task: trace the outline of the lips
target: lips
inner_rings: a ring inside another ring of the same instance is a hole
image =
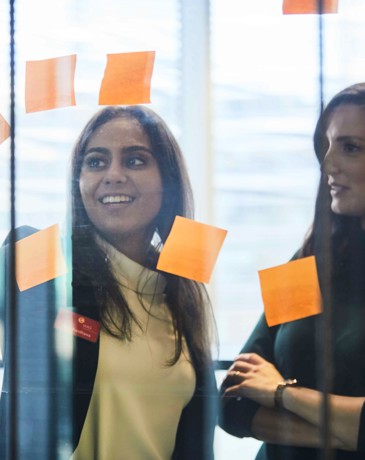
[[[133,202],[135,198],[131,196],[123,194],[119,194],[117,195],[106,195],[100,198],[99,201],[103,204],[107,205],[112,204],[121,204],[131,203]]]
[[[334,194],[338,194],[348,189],[350,187],[345,186],[341,184],[339,184],[335,182],[329,181],[328,184],[330,188],[331,193]]]

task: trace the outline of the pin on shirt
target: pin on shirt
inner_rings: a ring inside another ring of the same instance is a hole
[[[62,308],[59,312],[56,319],[54,327],[59,330],[65,332],[72,333],[73,335],[92,342],[94,343],[97,342],[100,330],[100,322],[94,320],[83,315],[77,314],[66,308]]]

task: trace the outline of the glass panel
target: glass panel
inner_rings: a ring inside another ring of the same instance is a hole
[[[215,308],[220,340],[220,360],[233,360],[253,329],[263,310],[258,274],[258,270],[286,263],[300,246],[313,217],[319,170],[312,146],[312,137],[319,112],[319,42],[318,33],[319,19],[317,15],[281,15],[282,2],[267,0],[211,0],[211,6],[214,133],[215,184],[215,221],[217,225],[228,229],[229,233],[215,273]],[[324,96],[326,102],[337,92],[349,85],[365,79],[362,68],[364,31],[360,24],[365,13],[365,5],[359,0],[339,1],[339,14],[323,16],[324,60]],[[259,443],[251,439],[237,440],[217,429],[216,450],[218,458],[238,458],[253,459]]]
[[[212,95],[201,113],[208,112],[203,128],[212,131],[211,144],[203,146],[202,157],[213,151],[214,173],[212,179],[203,175],[204,165],[194,157],[195,153],[186,152],[191,173],[196,180],[195,191],[202,209],[201,215],[212,215],[203,208],[214,209],[212,223],[229,231],[214,272],[214,280],[210,287],[217,321],[220,343],[220,360],[231,360],[248,337],[262,311],[262,305],[257,270],[288,261],[300,245],[311,221],[319,173],[311,141],[319,109],[318,17],[313,15],[301,16],[282,16],[280,0],[211,0],[211,33],[203,44],[211,49],[211,70],[197,71],[196,80],[184,85],[194,85],[194,91],[212,75]],[[152,84],[152,108],[164,118],[183,146],[193,145],[200,127],[185,120],[190,105],[181,95],[184,53],[190,53],[181,44],[191,24],[184,24],[180,9],[186,1],[110,0],[66,0],[59,2],[19,0],[16,5],[16,150],[17,160],[16,191],[17,226],[28,225],[40,230],[59,222],[63,236],[67,233],[69,206],[69,159],[72,147],[82,127],[98,107],[98,94],[108,53],[148,50],[157,51]],[[362,0],[340,1],[339,15],[324,16],[324,100],[349,84],[363,80],[363,22],[365,7]],[[63,56],[77,53],[75,86],[77,106],[44,112],[24,113],[25,61]],[[0,112],[9,122],[8,6],[2,1],[0,9]],[[4,240],[9,230],[9,139],[0,146],[0,239]],[[239,457],[254,458],[257,445],[256,441],[234,439],[217,428],[216,459]],[[56,447],[59,458],[68,458],[68,427],[61,424],[67,417],[67,408],[59,428],[66,442]],[[70,369],[65,365],[58,374],[68,382]],[[63,343],[57,347],[63,350],[65,362],[71,350]],[[25,346],[32,343],[32,331],[25,328],[29,336],[24,339]],[[216,374],[219,383],[225,375],[221,370]],[[71,303],[60,296],[57,301]],[[61,282],[70,283],[70,277]]]
[[[72,147],[87,120],[99,109],[98,96],[106,61],[106,54],[150,50],[156,51],[151,107],[164,118],[171,128],[178,134],[179,40],[179,19],[177,2],[158,1],[151,3],[143,1],[112,0],[103,3],[87,0],[70,0],[52,3],[42,0],[29,2],[20,0],[16,4],[16,190],[16,225],[43,229],[57,223],[60,227],[65,251],[69,242],[66,238],[69,215],[69,172]],[[57,333],[57,365],[53,356],[47,354],[52,348],[53,327],[49,330],[50,320],[40,310],[48,305],[51,316],[63,305],[71,305],[70,286],[71,274],[69,265],[69,277],[60,277],[55,290],[44,292],[37,304],[31,298],[31,289],[27,302],[34,309],[33,316],[20,318],[18,327],[20,404],[19,411],[21,438],[19,442],[19,459],[46,458],[45,452],[50,452],[49,458],[69,459],[70,454],[70,393],[70,369],[71,344]],[[32,113],[25,113],[25,62],[71,55],[77,54],[75,84],[76,106]],[[9,95],[8,30],[9,14],[6,2],[2,2],[0,8],[1,25],[0,30],[0,112],[9,122]],[[0,240],[4,240],[9,231],[9,139],[0,146]],[[59,433],[38,429],[53,410],[51,427]],[[31,404],[36,404],[36,394],[43,395],[42,403],[31,417]],[[39,360],[29,367],[27,351]],[[20,309],[22,313],[27,294],[22,294]],[[23,386],[32,380],[34,386],[32,391]],[[37,386],[35,377],[29,377],[37,372],[41,383]],[[44,339],[38,335],[35,341],[34,334],[39,330],[43,331]],[[48,327],[42,327],[40,320],[49,321]],[[68,285],[68,295],[64,292]],[[37,437],[37,447],[33,442]],[[58,383],[53,380],[56,374]]]

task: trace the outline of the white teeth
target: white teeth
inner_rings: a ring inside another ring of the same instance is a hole
[[[106,196],[101,199],[103,200],[101,200],[103,204],[116,203],[123,203],[132,202],[133,200],[133,198],[129,196],[123,195],[119,195],[117,196]]]

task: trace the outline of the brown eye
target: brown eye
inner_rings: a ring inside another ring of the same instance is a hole
[[[344,144],[343,148],[346,154],[353,154],[357,153],[360,149],[360,146],[356,144],[351,142],[348,142]]]
[[[106,164],[105,160],[103,158],[95,157],[87,157],[84,161],[84,165],[91,169],[96,169],[104,167]]]
[[[146,160],[140,156],[133,156],[129,158],[128,159],[126,162],[127,166],[133,168],[137,168],[146,164]]]

